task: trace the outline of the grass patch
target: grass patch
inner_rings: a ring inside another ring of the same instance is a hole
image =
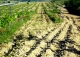
[[[6,24],[6,26],[0,29],[2,32],[0,32],[0,43],[7,43],[13,40],[12,34],[13,35],[15,31],[19,30],[20,27],[25,23],[30,20],[32,16],[37,12],[34,11],[32,12],[28,12],[24,14],[26,15],[24,15],[18,19],[17,18],[14,22],[13,20],[10,25]]]
[[[14,32],[19,29],[19,27],[23,25],[23,24],[29,20],[30,20],[29,16],[28,18],[25,18],[25,20],[21,20],[17,21],[19,20],[13,21],[15,22],[10,25],[11,26],[6,25],[6,26],[2,31],[1,35],[0,36],[0,43],[6,42],[4,43],[6,43],[10,41],[12,41],[11,34],[12,36]]]

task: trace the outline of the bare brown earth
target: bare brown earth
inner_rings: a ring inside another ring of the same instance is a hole
[[[0,57],[80,57],[80,16],[73,15],[68,13],[68,11],[64,8],[62,8],[62,19],[64,20],[63,23],[59,24],[56,24],[51,21],[47,14],[46,15],[42,6],[42,3],[38,3],[39,5],[37,12],[32,18],[32,19],[22,26],[19,30],[20,31],[16,31],[14,35],[14,39],[12,43],[9,43],[5,45],[4,43],[4,45],[0,45]],[[34,9],[36,8],[35,6]]]

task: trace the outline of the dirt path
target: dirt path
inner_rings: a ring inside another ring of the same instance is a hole
[[[46,15],[42,6],[42,3],[39,3],[36,5],[40,4],[39,5],[37,12],[32,18],[32,19],[23,26],[20,29],[20,30],[15,33],[16,35],[14,36],[14,40],[10,49],[7,51],[3,53],[3,52],[4,51],[0,52],[0,56],[3,57],[80,57],[80,35],[79,26],[77,22],[78,20],[75,21],[75,17],[74,19],[73,15],[69,14],[68,13],[63,7],[62,12],[63,13],[62,16],[64,20],[62,24],[61,25],[57,25],[53,23],[50,19],[47,14]],[[6,50],[5,48],[4,50]]]

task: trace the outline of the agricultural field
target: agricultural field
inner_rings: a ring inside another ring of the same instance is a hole
[[[18,4],[7,6],[0,6],[0,57],[80,57],[80,16],[76,15],[70,14],[68,11],[63,5],[61,6],[60,2],[29,2],[31,3],[23,2],[19,2]]]
[[[1,44],[3,42],[7,42],[3,40],[7,39],[6,40],[9,41],[10,41],[9,37],[10,39],[9,35],[13,35],[11,34],[19,28],[17,27],[21,27],[20,26],[31,18],[31,16],[35,14],[37,9],[38,5],[37,6],[36,3],[30,3],[28,6],[27,3],[19,3],[19,4],[8,6],[2,6],[0,9],[1,9],[0,16],[0,36],[1,34],[0,38],[1,36],[0,40]],[[34,4],[35,6],[36,4],[36,8],[31,8],[34,7]],[[30,7],[29,8],[29,6],[30,6]],[[31,10],[28,10],[29,9]],[[8,37],[8,38],[7,38],[7,37]]]

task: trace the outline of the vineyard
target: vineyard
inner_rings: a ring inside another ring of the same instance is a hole
[[[0,6],[0,57],[80,57],[80,43],[79,45],[80,41],[80,16],[76,15],[70,14],[67,9],[66,9],[64,5],[61,5],[61,3],[57,1],[55,2],[28,2],[30,3],[24,2],[20,2],[16,4],[8,5],[4,6]]]

